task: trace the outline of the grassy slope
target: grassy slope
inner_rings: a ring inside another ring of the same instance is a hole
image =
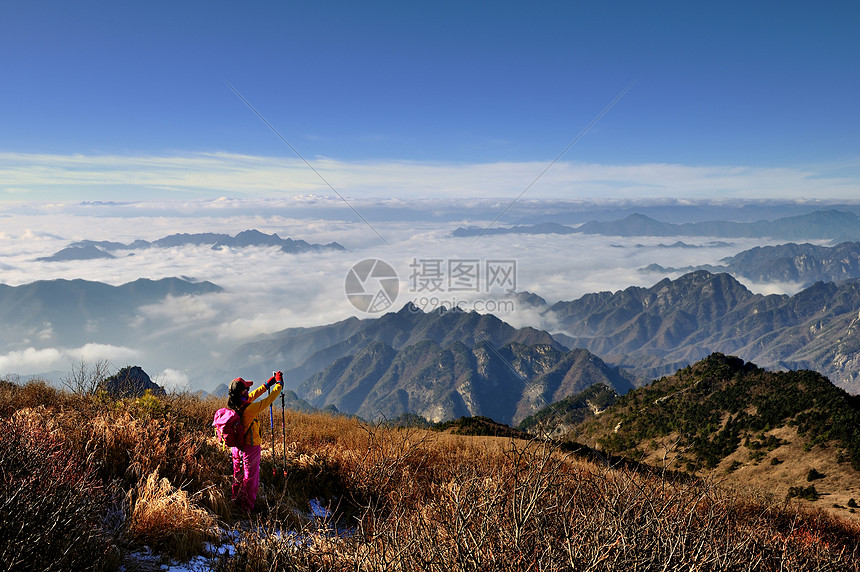
[[[13,478],[0,493],[0,503],[17,502],[39,507],[46,497],[76,508],[91,481],[68,472],[39,484],[43,471],[31,472],[17,462],[38,449],[33,445],[48,436],[64,454],[34,459],[50,474],[59,458],[90,466],[117,504],[104,500],[102,510],[113,518],[77,524],[96,535],[96,545],[116,548],[90,561],[91,569],[116,570],[128,553],[146,545],[179,559],[201,552],[206,540],[218,540],[213,526],[236,529],[235,551],[215,561],[216,569],[371,570],[558,570],[579,569],[614,570],[711,567],[758,570],[857,570],[860,527],[819,513],[724,489],[704,480],[672,479],[665,475],[597,464],[566,455],[548,444],[491,437],[470,437],[368,425],[353,419],[287,411],[284,415],[288,444],[285,452],[277,439],[274,457],[268,437],[263,450],[261,514],[257,533],[247,533],[246,517],[230,509],[226,454],[212,442],[211,415],[220,402],[185,395],[121,400],[65,394],[35,382],[24,386],[0,383],[0,417],[24,437],[14,444],[0,433],[0,453],[3,474]],[[14,549],[34,545],[47,525],[41,520],[23,521],[19,510],[14,525],[0,525],[3,564],[10,564]],[[306,516],[309,498],[317,498],[334,510],[334,519],[354,530],[350,536],[334,540]],[[298,531],[308,542],[301,551],[275,532],[284,525]],[[42,559],[35,568],[48,568],[51,552],[30,554]],[[276,415],[276,436],[281,436],[280,415]],[[67,536],[75,531],[64,527],[58,534]]]

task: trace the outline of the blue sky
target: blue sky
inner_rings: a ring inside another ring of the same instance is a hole
[[[627,86],[632,87],[534,188],[533,196],[674,196],[754,198],[859,197],[860,133],[860,7],[854,2],[693,3],[689,2],[251,2],[0,2],[0,51],[3,55],[0,124],[0,201],[204,198],[331,192],[226,85],[236,89],[344,195],[428,196],[439,195],[510,196],[521,190]]]

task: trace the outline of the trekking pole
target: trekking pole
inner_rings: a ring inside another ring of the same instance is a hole
[[[273,419],[273,406],[270,402],[270,424],[272,439],[272,450],[273,472],[273,477],[276,473],[275,468],[276,464],[275,445],[275,435]],[[271,393],[271,387],[267,390]],[[274,378],[274,372],[273,375]]]
[[[283,445],[283,469],[285,478],[287,474],[287,466],[286,443],[285,420],[285,400],[284,391],[282,387],[281,397],[282,411],[282,423]]]

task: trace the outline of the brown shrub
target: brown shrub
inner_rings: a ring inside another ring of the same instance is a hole
[[[50,385],[45,380],[37,379],[30,380],[23,384],[16,380],[7,379],[0,381],[0,414],[10,415],[16,410],[22,408],[34,408],[40,405],[47,406],[55,406],[61,398],[62,393]]]
[[[0,419],[4,427],[0,434],[0,474],[2,478],[0,489],[0,562],[5,570],[95,570],[112,567],[119,560],[113,549],[113,531],[105,529],[104,521],[111,497],[88,464],[45,426],[40,426],[24,416]]]

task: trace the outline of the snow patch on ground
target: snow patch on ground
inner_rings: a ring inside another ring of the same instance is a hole
[[[303,532],[279,529],[276,523],[268,523],[273,528],[261,528],[248,521],[239,524],[236,529],[220,529],[221,543],[207,543],[202,554],[196,556],[185,562],[173,561],[164,564],[165,555],[154,552],[148,547],[126,555],[127,564],[120,567],[121,572],[132,570],[139,572],[210,572],[219,559],[236,556],[236,546],[243,542],[245,534],[252,533],[273,536],[280,541],[297,549],[309,545],[312,540],[311,536]],[[337,530],[331,526],[332,512],[318,499],[311,499],[309,505],[310,511],[305,515],[316,523],[317,534],[335,537],[349,537],[353,530]]]

